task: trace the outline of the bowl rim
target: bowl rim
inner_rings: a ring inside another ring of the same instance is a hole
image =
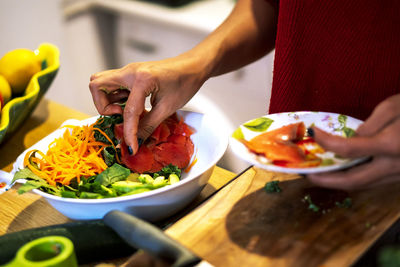
[[[139,193],[134,195],[122,196],[98,199],[82,199],[68,198],[57,196],[44,192],[39,189],[33,189],[32,191],[37,194],[49,199],[60,202],[78,204],[103,204],[123,202],[130,200],[143,199],[157,195],[163,194],[164,192],[169,191],[186,184],[201,176],[205,172],[213,168],[225,153],[229,143],[229,138],[223,134],[223,131],[216,131],[218,138],[219,136],[218,147],[221,148],[217,151],[213,160],[206,164],[204,171],[200,172],[193,173],[192,175],[188,176],[181,180],[177,183],[156,189],[146,192]],[[178,110],[177,112],[193,113],[202,115],[212,123],[214,122],[213,118],[211,115],[185,110]],[[78,120],[81,124],[93,120],[100,116],[94,116],[87,119],[82,120]],[[56,131],[62,128],[69,120],[65,121]],[[29,148],[21,154],[22,155],[27,152]],[[14,169],[20,168],[15,166]],[[193,155],[192,161],[194,157]]]

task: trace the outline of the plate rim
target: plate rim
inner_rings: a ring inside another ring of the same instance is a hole
[[[239,125],[231,134],[229,138],[229,143],[234,154],[243,160],[257,167],[270,171],[288,173],[304,174],[323,173],[335,171],[342,170],[361,163],[367,160],[370,157],[361,157],[350,159],[342,164],[337,164],[325,166],[312,167],[300,168],[292,168],[286,167],[270,164],[265,164],[256,159],[256,156],[253,158],[248,157],[244,154],[240,153],[237,149],[238,145],[247,150],[248,154],[252,153],[236,138],[232,136],[234,132],[245,124],[259,118],[267,118],[271,117],[289,115],[289,114],[302,116],[310,114],[318,114],[318,117],[325,116],[345,116],[358,124],[358,126],[363,123],[363,121],[348,115],[333,112],[317,111],[293,111],[291,112],[286,112],[274,113],[262,115],[256,118],[251,119]],[[270,127],[266,130],[258,133],[255,136],[269,131]],[[282,124],[280,127],[290,124],[295,122],[291,122],[286,124]],[[302,121],[300,118],[298,122]],[[272,130],[276,128],[271,129]]]

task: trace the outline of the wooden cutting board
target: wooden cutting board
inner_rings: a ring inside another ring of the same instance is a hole
[[[392,185],[361,192],[348,193],[313,187],[307,180],[299,176],[270,172],[252,167],[201,206],[166,230],[166,233],[186,246],[199,256],[216,266],[350,266],[400,217],[400,185]],[[279,180],[282,191],[278,193],[268,193],[263,189],[266,183],[273,180]],[[335,201],[339,202],[348,197],[352,198],[352,206],[348,208],[335,206]],[[309,203],[303,199],[306,195],[310,195],[313,202],[321,208],[317,213],[309,208]]]

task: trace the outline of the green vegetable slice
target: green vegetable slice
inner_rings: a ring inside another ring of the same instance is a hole
[[[252,131],[261,132],[263,132],[267,130],[273,122],[273,120],[269,118],[263,117],[259,117],[261,118],[257,118],[242,125]]]
[[[239,128],[238,128],[233,132],[232,137],[238,140],[244,139],[244,135],[242,130],[240,126]]]
[[[105,170],[101,173],[96,176],[95,182],[97,182],[101,184],[102,185],[107,186],[115,182],[125,180],[130,174],[130,170],[118,164],[115,164]]]

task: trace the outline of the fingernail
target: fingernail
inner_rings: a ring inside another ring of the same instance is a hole
[[[139,148],[143,143],[143,139],[142,138],[138,138],[137,140]]]
[[[307,133],[310,137],[314,137],[314,132],[313,128],[307,128]]]
[[[128,146],[128,151],[131,156],[133,154],[133,150],[132,150],[131,146]]]

